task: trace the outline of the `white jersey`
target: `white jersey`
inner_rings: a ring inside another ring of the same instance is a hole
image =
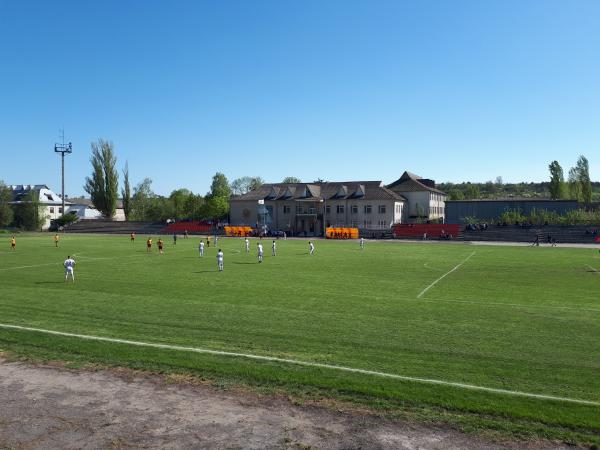
[[[258,244],[258,254],[261,255],[263,254],[263,248],[262,244]]]
[[[223,260],[223,252],[221,251],[220,250],[217,254],[217,261],[222,262]]]
[[[249,251],[249,244],[250,244],[248,239],[245,239],[245,245],[246,251]]]
[[[64,265],[65,269],[70,272],[71,270],[72,272],[75,264],[76,264],[74,259],[70,258],[69,258],[65,260]]]

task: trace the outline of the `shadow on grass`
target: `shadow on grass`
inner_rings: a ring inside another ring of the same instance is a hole
[[[231,262],[231,264],[244,265],[251,265],[258,264],[258,262],[257,261],[253,262],[237,262],[233,261],[235,262]]]
[[[64,280],[60,280],[62,281],[36,281],[35,284],[63,284],[64,282]]]

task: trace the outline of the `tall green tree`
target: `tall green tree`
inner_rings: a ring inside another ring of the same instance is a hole
[[[205,197],[204,214],[206,218],[217,219],[224,217],[229,213],[229,199],[231,195],[231,188],[225,175],[219,172],[217,172],[213,177],[210,193]]]
[[[591,203],[592,199],[592,189],[589,171],[589,163],[586,157],[582,155],[578,159],[575,167],[577,172],[579,182],[581,187],[582,201],[587,203]]]
[[[227,177],[223,173],[217,172],[213,177],[211,187],[210,195],[214,197],[222,197],[229,198],[231,195],[231,189],[228,182]]]
[[[186,203],[190,194],[193,194],[187,189],[178,189],[171,192],[169,199],[173,213],[174,218],[180,219],[188,217],[188,211],[186,211]]]
[[[31,189],[23,198],[21,202],[14,205],[14,217],[13,224],[18,227],[31,231],[39,231],[47,218],[43,214],[43,210],[40,204],[38,191]]]
[[[302,183],[301,179],[292,176],[288,176],[283,179],[282,183]]]
[[[464,200],[465,197],[463,193],[458,189],[451,189],[449,193],[449,200]]]
[[[140,221],[150,220],[149,215],[152,208],[152,201],[156,196],[152,190],[152,181],[150,178],[146,178],[134,187],[131,203],[131,216],[136,220],[142,220]]]
[[[121,191],[122,201],[124,213],[126,220],[129,220],[131,212],[131,191],[129,177],[128,163],[127,161],[123,170],[123,188]]]
[[[3,181],[0,180],[0,227],[4,227],[10,225],[13,220],[14,215],[13,213],[13,209],[10,203],[13,199],[12,190],[9,186],[5,185]]]
[[[553,199],[561,199],[565,197],[565,188],[564,175],[563,170],[558,161],[554,160],[549,164],[550,178],[550,186],[549,184],[550,197]]]
[[[583,196],[580,182],[579,181],[579,176],[575,167],[574,167],[569,170],[568,179],[568,183],[569,195],[571,199],[576,200],[580,202],[583,201]]]
[[[242,195],[250,191],[257,189],[264,184],[264,180],[258,176],[253,177],[247,176],[243,176],[232,181],[230,187],[233,195]]]
[[[198,220],[201,216],[202,210],[204,203],[204,199],[201,195],[197,195],[190,192],[190,193],[185,201],[185,209],[187,217],[193,220]]]
[[[84,189],[90,194],[92,202],[97,210],[106,217],[111,218],[114,216],[118,198],[118,173],[116,167],[116,157],[114,153],[114,148],[113,143],[99,138],[98,142],[91,143],[92,153],[90,160],[93,169],[91,177],[86,177],[86,182]]]
[[[480,198],[480,190],[478,186],[477,185],[468,183],[467,186],[465,193],[465,198],[468,199],[476,199]]]

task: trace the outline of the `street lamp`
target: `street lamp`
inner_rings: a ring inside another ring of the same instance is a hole
[[[63,144],[56,144],[55,142],[54,151],[57,153],[61,153],[62,182],[61,194],[62,202],[62,214],[65,215],[65,203],[64,180],[64,160],[65,154],[69,154],[72,153],[72,145],[70,141],[67,145],[64,142],[64,133],[63,136]]]

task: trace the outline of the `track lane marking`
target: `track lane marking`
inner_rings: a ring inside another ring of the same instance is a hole
[[[589,400],[504,389],[481,386],[464,383],[434,379],[414,377],[383,372],[328,364],[268,356],[182,346],[135,341],[123,339],[79,334],[8,324],[0,323],[0,328],[29,331],[53,335],[77,338],[87,340],[100,341],[137,346],[180,351],[250,359],[262,361],[275,362],[347,372],[381,377],[425,384],[440,385],[453,387],[468,390],[488,392],[497,394],[546,400],[600,407],[600,402]]]
[[[472,252],[470,255],[457,265],[449,271],[444,274],[429,285],[425,288],[417,295],[417,299],[421,298],[426,292],[434,286],[440,281],[448,275],[455,271],[459,268],[471,258],[477,252]]]

